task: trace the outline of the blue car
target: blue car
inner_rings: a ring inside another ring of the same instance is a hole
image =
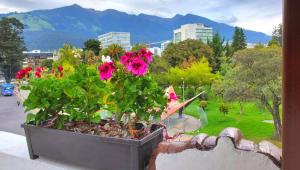
[[[12,84],[2,84],[1,87],[1,94],[4,96],[12,96],[14,91],[14,85]]]

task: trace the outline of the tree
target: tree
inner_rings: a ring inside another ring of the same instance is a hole
[[[142,48],[146,48],[147,50],[148,46],[146,44],[142,44],[138,43],[139,44],[134,44],[136,45],[132,46],[131,51],[135,51],[136,52],[142,49]]]
[[[225,47],[224,51],[225,49],[225,55],[227,58],[231,58],[233,54],[233,51],[230,45],[229,46],[229,42],[227,40]]]
[[[42,61],[41,66],[46,67],[51,70],[52,68],[53,60],[51,59],[46,59]]]
[[[110,45],[106,48],[101,51],[100,55],[109,56],[110,56],[112,60],[117,61],[119,60],[120,56],[122,56],[123,55],[125,51],[120,45],[116,44],[112,44]]]
[[[20,69],[22,61],[23,61],[24,57],[22,52],[26,50],[26,49],[22,35],[24,27],[22,23],[18,20],[15,18],[2,18],[0,21],[0,68],[4,75],[6,82],[10,82],[13,77],[15,77],[16,72]]]
[[[213,80],[218,78],[218,76],[212,73],[207,59],[203,57],[200,61],[196,62],[186,69],[182,69],[178,67],[171,68],[163,77],[168,83],[176,86],[180,86],[183,80],[185,81],[187,86],[191,86],[195,89],[193,90],[196,91],[202,86],[206,85],[210,85],[213,81]]]
[[[247,48],[246,38],[244,32],[242,28],[236,27],[235,28],[235,33],[234,31],[233,41],[231,45],[233,52]]]
[[[196,58],[198,60],[203,57],[203,56],[208,58],[211,57],[212,51],[212,49],[207,45],[198,40],[195,40],[189,39],[184,41],[174,44],[176,43],[170,43],[164,51],[162,55],[162,58],[166,61],[168,62],[171,67],[179,66],[182,62],[192,56]]]
[[[84,46],[83,50],[86,51],[90,51],[90,50],[94,52],[95,55],[99,55],[99,54],[101,50],[101,46],[100,48],[101,42],[99,40],[95,39],[88,39],[88,40],[84,42]]]
[[[83,56],[82,58],[82,62],[86,64],[92,65],[93,64],[97,64],[101,59],[101,57],[100,56],[96,56],[94,52],[91,50],[87,50],[89,51],[84,51],[82,55]]]
[[[272,38],[269,42],[268,45],[270,46],[275,44],[276,45],[282,46],[282,24],[278,24],[280,25],[274,27],[272,34]]]
[[[209,63],[211,64],[212,70],[215,73],[220,70],[221,66],[221,59],[224,55],[224,47],[223,45],[224,41],[224,37],[223,40],[217,32],[216,35],[215,33],[211,42],[208,42],[208,45],[212,48],[213,52],[212,56],[208,59],[210,59]]]
[[[80,63],[81,53],[80,49],[78,49],[69,44],[64,44],[64,46],[63,47],[59,49],[58,55],[59,57],[57,61],[53,62],[53,64],[52,65],[55,70],[56,68],[57,70],[58,66],[63,66],[63,72],[67,75],[73,74],[75,70],[75,66],[76,66]]]
[[[239,100],[254,100],[260,102],[272,115],[274,122],[275,132],[275,136],[277,139],[281,139],[281,131],[282,127],[279,108],[281,103],[281,96],[282,86],[281,82],[282,50],[280,47],[273,46],[266,48],[257,48],[241,50],[235,54],[233,62],[234,66],[232,70],[228,72],[224,78],[223,93],[225,98],[232,100],[234,99]]]

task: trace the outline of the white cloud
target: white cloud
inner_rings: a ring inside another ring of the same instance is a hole
[[[237,25],[247,29],[264,32],[270,34],[271,34],[273,27],[281,22],[282,14],[282,0],[150,0],[126,0],[126,2],[123,0],[49,0],[0,0],[0,13],[4,13],[16,11],[22,12],[39,9],[47,9],[70,5],[75,3],[86,8],[92,8],[97,10],[114,9],[132,14],[145,13],[165,17],[171,17],[177,14],[185,14],[190,13],[202,16],[214,20],[223,22],[232,25]]]

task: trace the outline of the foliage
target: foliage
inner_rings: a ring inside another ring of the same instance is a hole
[[[64,70],[64,72],[66,75],[70,75],[74,73],[75,68],[80,62],[80,49],[78,49],[68,44],[66,44],[62,47],[64,48],[60,48],[58,53],[59,57],[60,58],[56,61],[54,61],[52,65],[54,69],[56,69],[60,66],[63,66]]]
[[[100,55],[99,54],[101,50],[101,46],[100,48],[101,42],[99,40],[95,39],[88,39],[88,40],[84,42],[84,46],[83,50],[86,51],[94,51],[92,52],[96,55]]]
[[[131,51],[137,52],[144,48],[146,49],[148,46],[146,44],[142,44],[138,43],[139,44],[134,44],[136,45],[132,46]]]
[[[58,79],[53,76],[43,78],[39,79],[38,78],[34,78],[29,81],[30,85],[22,88],[25,89],[30,90],[30,94],[23,104],[26,108],[25,112],[32,110],[38,109],[38,111],[35,115],[31,114],[28,116],[27,120],[30,121],[34,120],[35,125],[40,125],[45,121],[51,118],[55,118],[57,120],[64,120],[67,117],[63,114],[65,110],[64,105],[69,102],[68,98],[63,89],[65,89],[69,83],[67,79]],[[63,127],[63,123],[60,121],[54,126],[60,129]]]
[[[230,46],[228,41],[227,40],[225,47],[224,46],[225,56],[227,58],[231,58],[233,54],[233,50],[231,46]]]
[[[51,59],[46,59],[42,61],[41,65],[42,67],[46,67],[50,69],[51,70],[52,69],[52,65],[54,61]]]
[[[112,44],[107,47],[108,48],[102,49],[102,51],[100,53],[101,57],[102,55],[106,56],[110,56],[111,57],[113,61],[119,61],[119,58],[123,55],[125,51],[120,45],[116,44]]]
[[[175,86],[179,86],[181,85],[183,80],[184,80],[186,85],[191,86],[196,90],[200,87],[206,85],[210,85],[213,81],[214,80],[218,78],[218,75],[211,73],[211,69],[208,62],[206,58],[203,57],[201,60],[195,63],[190,67],[186,69],[182,69],[178,67],[171,68],[164,76],[164,77],[168,83],[173,85]]]
[[[234,53],[235,52],[239,50],[245,49],[247,48],[246,37],[242,28],[236,27],[235,28],[235,29],[233,37],[233,41],[231,45],[231,47]]]
[[[223,97],[227,100],[237,100],[241,102],[248,100],[254,100],[260,102],[272,115],[274,119],[274,124],[276,131],[275,137],[280,138],[281,136],[281,122],[279,112],[279,107],[281,103],[281,93],[282,89],[281,80],[281,75],[282,55],[281,48],[274,46],[266,48],[261,48],[247,49],[237,52],[234,57],[233,61],[234,66],[232,70],[228,72],[223,79],[220,89],[223,91]]]
[[[6,82],[10,82],[10,80],[14,77],[16,72],[20,69],[21,65],[21,63],[24,57],[22,52],[26,50],[24,43],[24,41],[22,35],[24,27],[24,26],[20,21],[15,18],[2,18],[0,21],[0,71],[4,73],[4,75]]]
[[[203,100],[201,101],[200,102],[200,107],[204,110],[207,108],[208,104],[208,102]]]
[[[221,69],[221,59],[224,55],[224,49],[223,45],[224,41],[224,37],[223,40],[217,32],[216,35],[215,33],[211,42],[208,42],[208,45],[213,49],[213,53],[211,57],[209,59],[210,66],[212,67],[212,71],[215,73]]]
[[[135,123],[139,121],[150,121],[150,116],[157,117],[164,109],[167,100],[164,96],[164,91],[152,78],[148,70],[148,65],[152,60],[152,53],[143,49],[137,52],[128,52],[122,57],[120,62],[104,61],[98,68],[99,74],[95,65],[79,64],[75,66],[71,66],[68,62],[61,62],[65,65],[50,70],[46,68],[38,68],[35,72],[35,77],[29,68],[19,72],[20,79],[29,78],[29,83],[21,88],[30,90],[30,94],[24,102],[24,106],[26,106],[26,111],[34,110],[38,110],[37,115],[29,114],[27,120],[39,126],[44,124],[51,125],[51,127],[62,129],[67,122],[78,121],[92,123],[99,123],[103,111],[116,114],[116,121],[121,121],[122,116],[128,117],[130,122]],[[69,69],[73,67],[72,75],[65,71]],[[131,116],[134,112],[134,117]],[[129,122],[122,122],[126,124]]]
[[[180,66],[180,68],[185,69],[190,68],[193,64],[197,62],[197,59],[195,57],[191,56],[189,57],[182,62]]]
[[[89,65],[95,64],[99,63],[100,59],[100,56],[96,56],[94,52],[91,50],[87,50],[89,51],[84,51],[82,55],[82,62]]]
[[[63,90],[69,99],[69,102],[64,105],[66,112],[70,114],[70,120],[79,120],[83,121],[92,122],[95,115],[96,111],[103,107],[105,103],[104,98],[109,94],[106,94],[105,83],[99,80],[99,76],[94,66],[89,66],[82,64],[75,68],[74,74],[69,77],[69,82]]]
[[[275,45],[282,46],[282,24],[278,24],[280,25],[274,27],[272,34],[272,39],[269,41],[268,46],[269,46]]]
[[[116,67],[114,72],[111,78],[107,82],[109,88],[114,94],[109,96],[109,101],[113,110],[113,112],[117,114],[117,118],[120,119],[124,115],[130,117],[131,113],[135,113],[135,121],[141,120],[148,121],[150,115],[154,116],[158,116],[164,108],[166,100],[163,89],[152,79],[151,74],[144,71],[143,65],[136,63],[133,63],[137,60],[142,60],[139,62],[144,62],[150,64],[152,60],[152,55],[149,51],[147,52],[144,48],[137,52],[128,52],[123,56],[121,56],[120,64],[116,63]],[[132,64],[138,66],[141,72],[136,72],[130,68]],[[159,108],[160,112],[158,110],[153,108]]]
[[[195,40],[189,39],[175,44],[174,43],[170,43],[167,47],[162,54],[162,58],[166,61],[168,62],[171,67],[179,66],[184,60],[189,58],[190,57],[194,57],[198,60],[203,57],[203,56],[208,58],[210,57],[212,53],[212,49],[207,45],[198,40]]]
[[[219,111],[225,115],[227,115],[229,112],[229,106],[227,104],[223,103],[219,106]]]

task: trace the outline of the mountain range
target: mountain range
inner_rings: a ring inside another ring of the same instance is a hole
[[[231,40],[234,32],[234,27],[223,23],[216,22],[207,18],[191,14],[183,15],[178,14],[171,18],[164,18],[156,16],[144,14],[134,15],[111,9],[100,11],[84,8],[76,4],[73,5],[59,8],[44,10],[38,10],[21,13],[16,13],[0,14],[0,18],[5,17],[15,17],[21,21],[25,26],[24,33],[25,42],[28,50],[38,49],[43,50],[55,50],[61,47],[65,43],[69,43],[79,47],[83,47],[83,42],[90,38],[97,38],[98,35],[113,31],[131,32],[131,44],[158,42],[172,39],[173,30],[179,28],[181,25],[191,23],[202,23],[207,26],[212,27],[214,32],[217,32],[227,40]],[[263,33],[249,30],[245,30],[245,33],[248,43],[265,43],[269,41],[271,37]]]

